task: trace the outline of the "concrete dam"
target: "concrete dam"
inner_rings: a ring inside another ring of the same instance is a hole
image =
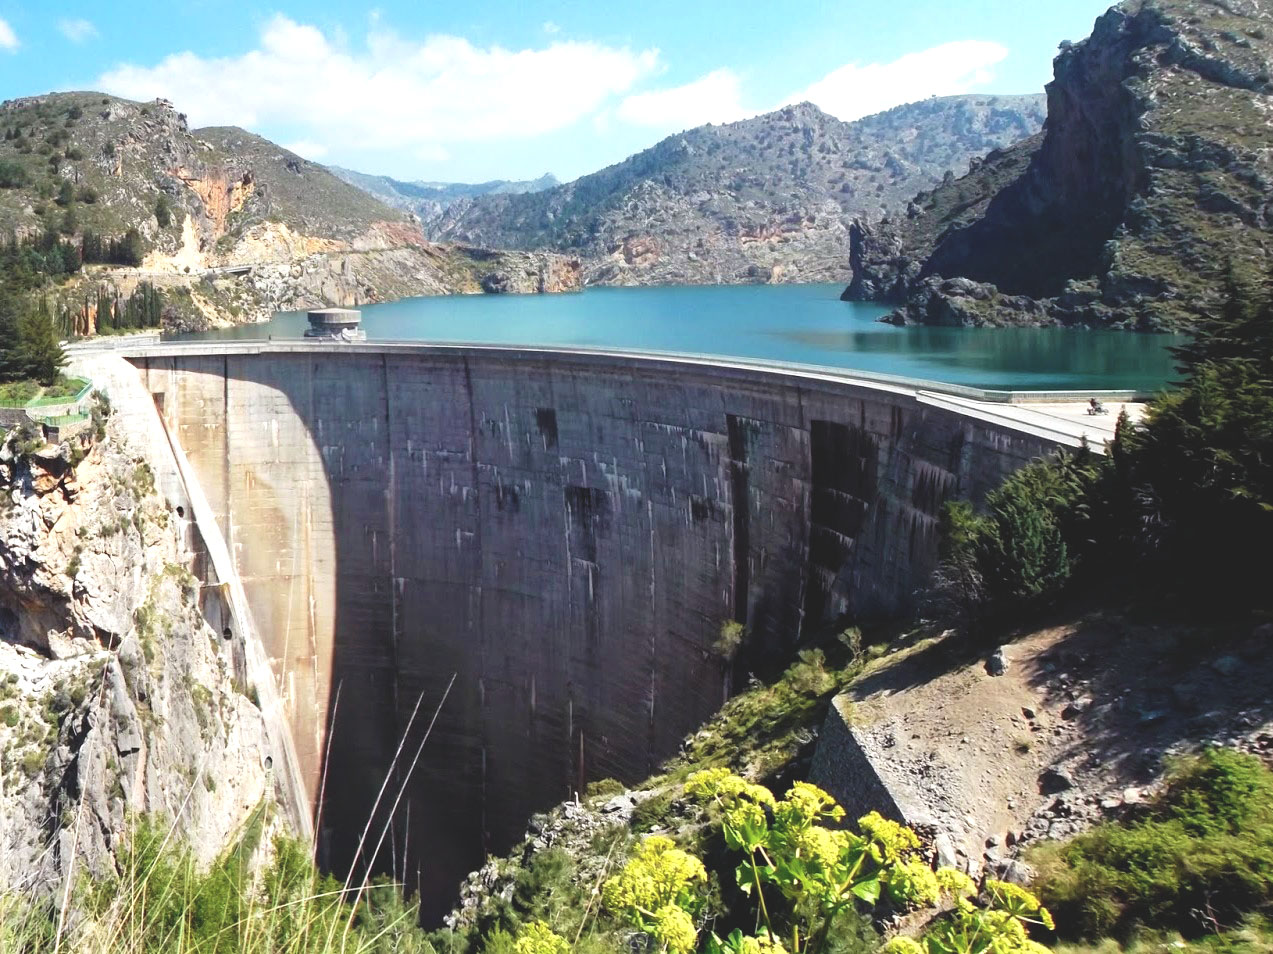
[[[374,344],[346,346],[278,342],[137,348],[131,359],[205,494],[229,547],[286,712],[324,860],[337,871],[354,863],[360,836],[380,797],[359,863],[391,864],[421,891],[427,915],[443,911],[463,874],[522,836],[527,818],[603,776],[633,781],[647,775],[724,702],[732,673],[711,648],[728,620],[747,626],[740,671],[789,655],[811,629],[843,618],[902,610],[934,563],[939,509],[951,497],[976,499],[1026,461],[1076,437],[1036,424],[968,410],[957,398],[894,383],[745,363],[549,350]],[[392,840],[374,852],[376,836],[392,815]]]

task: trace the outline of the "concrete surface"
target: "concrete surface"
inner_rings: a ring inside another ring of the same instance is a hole
[[[391,837],[426,902],[445,906],[460,875],[520,835],[528,814],[567,797],[591,778],[642,778],[722,702],[732,673],[710,650],[725,621],[743,621],[749,633],[737,674],[788,654],[812,627],[848,615],[905,608],[935,560],[937,514],[949,497],[978,499],[1020,464],[1105,422],[900,382],[755,363],[535,349],[282,343],[147,345],[132,357],[221,527],[279,687],[309,797],[316,802],[323,856],[336,867],[349,862],[378,791],[391,776],[372,830],[378,832],[400,785],[403,795]],[[408,780],[406,764],[389,770],[404,733],[409,758],[453,673],[457,682]]]

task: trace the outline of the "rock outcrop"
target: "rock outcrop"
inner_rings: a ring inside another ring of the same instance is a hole
[[[903,216],[856,228],[851,261],[854,276],[845,297],[897,303],[894,321],[969,324],[1080,324],[1153,330],[1182,328],[1216,303],[1215,291],[1230,262],[1247,275],[1263,274],[1273,220],[1268,196],[1273,182],[1272,134],[1268,126],[1273,14],[1250,0],[1130,0],[1101,16],[1088,40],[1062,48],[1048,92],[1048,119],[1043,137],[990,157],[964,177],[917,196]]]
[[[256,809],[274,798],[264,721],[244,682],[237,648],[209,626],[200,612],[201,591],[184,541],[186,520],[158,495],[144,451],[109,424],[57,448],[39,447],[40,440],[21,430],[11,432],[0,451],[0,809],[0,887],[39,895],[53,890],[76,870],[108,871],[136,813],[155,813],[177,825],[203,862],[218,855]]]
[[[430,238],[494,247],[551,251],[582,258],[585,283],[613,285],[838,281],[847,277],[848,226],[854,217],[899,207],[920,187],[937,184],[947,172],[962,173],[972,159],[1038,131],[1043,116],[1039,96],[957,96],[915,103],[846,124],[805,102],[737,123],[689,129],[613,166],[561,186],[525,194],[491,194],[457,200],[425,226]]]

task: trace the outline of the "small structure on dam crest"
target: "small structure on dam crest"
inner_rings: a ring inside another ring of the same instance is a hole
[[[360,328],[361,312],[355,309],[337,308],[326,308],[308,311],[310,327],[304,331],[304,337],[336,341],[366,341],[366,333]]]

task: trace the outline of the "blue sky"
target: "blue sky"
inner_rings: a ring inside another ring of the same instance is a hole
[[[705,122],[727,122],[806,98],[846,120],[927,96],[966,92],[1037,92],[1049,78],[1058,41],[1085,37],[1108,0],[1062,0],[1031,4],[1016,0],[915,0],[816,2],[656,0],[618,4],[603,0],[559,2],[390,0],[367,6],[334,0],[264,3],[205,0],[31,3],[27,0],[0,0],[0,99],[60,89],[100,89],[137,99],[165,95],[197,125],[242,124],[315,160],[408,178],[471,181],[555,174],[565,180],[595,170],[685,128]]]

